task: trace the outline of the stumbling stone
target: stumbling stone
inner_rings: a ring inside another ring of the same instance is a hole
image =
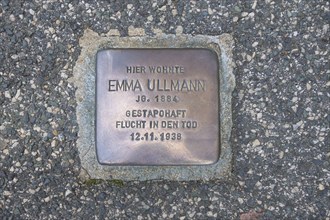
[[[231,36],[227,34],[219,36],[164,35],[160,38],[137,36],[132,37],[100,36],[88,29],[80,41],[82,49],[81,54],[74,69],[74,76],[72,80],[77,88],[76,95],[78,104],[77,111],[77,116],[79,127],[78,147],[85,178],[135,180],[167,179],[172,180],[224,179],[230,175],[232,154],[231,146],[229,141],[232,123],[231,118],[231,94],[235,85],[234,77],[232,73],[232,57],[231,50],[233,42]]]

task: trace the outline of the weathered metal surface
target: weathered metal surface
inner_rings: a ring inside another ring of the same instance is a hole
[[[96,147],[98,160],[101,164],[112,165],[203,165],[216,163],[220,155],[219,110],[219,80],[218,59],[216,53],[209,49],[111,49],[99,51],[97,55],[96,94]]]

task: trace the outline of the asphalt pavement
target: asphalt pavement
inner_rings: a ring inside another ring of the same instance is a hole
[[[329,30],[330,17],[329,1],[320,0],[310,1],[305,0],[283,1],[231,1],[227,0],[213,1],[164,0],[150,1],[80,1],[76,0],[44,1],[0,0],[0,218],[6,219],[243,219],[330,219],[330,175],[329,112],[330,107]],[[236,87],[233,93],[233,125],[231,141],[234,152],[232,176],[228,180],[196,181],[179,182],[175,181],[138,181],[130,182],[118,180],[107,181],[93,180],[82,182],[79,178],[81,166],[77,148],[78,128],[76,113],[77,101],[75,97],[75,86],[69,80],[81,50],[78,42],[87,28],[101,35],[110,31],[124,37],[135,27],[147,36],[154,36],[160,33],[169,34],[210,35],[214,37],[228,32],[234,39],[233,57]]]

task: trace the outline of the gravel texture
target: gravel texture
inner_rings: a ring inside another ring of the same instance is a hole
[[[38,1],[0,0],[0,207],[0,215],[2,219],[217,219],[330,219],[330,199],[329,98],[329,25],[330,21],[329,1],[320,0],[290,1],[187,1],[176,0],[138,1]],[[234,38],[233,59],[235,63],[236,89],[233,94],[233,117],[232,144],[234,151],[232,178],[227,181],[198,181],[186,182],[164,181],[154,182],[90,181],[82,183],[79,179],[81,165],[76,144],[78,130],[76,114],[75,86],[67,80],[72,76],[72,70],[80,53],[79,39],[87,28],[101,34],[109,32],[123,36],[133,35],[137,32],[150,36],[165,34],[218,35],[229,32]]]

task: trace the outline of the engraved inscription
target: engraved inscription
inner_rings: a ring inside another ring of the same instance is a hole
[[[103,164],[111,164],[163,165],[210,164],[217,161],[219,155],[218,86],[218,71],[217,56],[211,51],[204,49],[164,49],[160,50],[154,49],[137,50],[133,49],[105,50],[98,53],[97,62],[97,99],[96,140],[98,161]]]
[[[176,91],[180,92],[185,91],[195,91],[193,92],[205,91],[205,81],[203,80],[169,80],[151,79],[147,79],[146,86],[149,91]],[[143,91],[142,83],[138,80],[128,80],[124,79],[126,80],[109,80],[109,89],[107,89],[111,92],[124,91]]]
[[[182,66],[147,66],[149,67],[143,66],[128,66],[126,67],[127,73],[146,73],[146,69],[149,70],[149,73],[184,73],[184,67]]]

